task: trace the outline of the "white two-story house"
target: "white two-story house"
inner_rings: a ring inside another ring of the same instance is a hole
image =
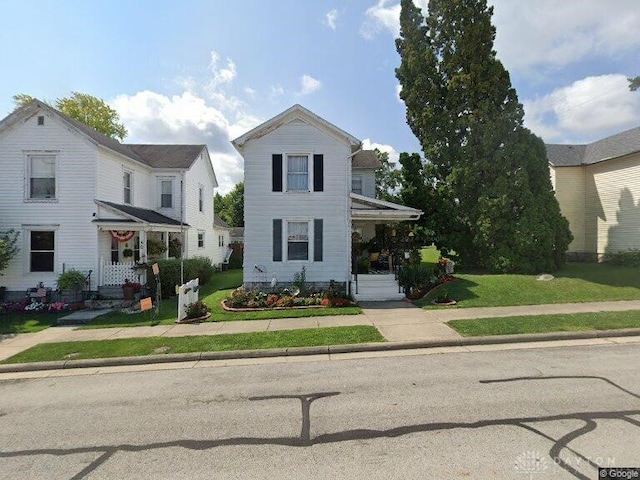
[[[181,255],[185,257],[206,256],[215,264],[222,263],[228,247],[218,237],[229,233],[215,231],[214,225],[213,196],[217,181],[206,145],[156,145],[122,144],[67,116],[42,102],[35,100],[0,121],[0,166],[3,178],[0,196],[0,230],[14,229],[20,233],[20,252],[10,263],[0,280],[8,291],[22,292],[41,283],[55,289],[58,274],[72,268],[89,273],[87,289],[95,291],[99,285],[121,285],[125,278],[136,279],[131,267],[133,263]]]
[[[245,217],[243,282],[246,288],[267,287],[274,284],[285,285],[291,283],[295,274],[304,268],[307,282],[319,288],[325,288],[332,282],[344,290],[355,293],[352,287],[352,235],[356,233],[365,240],[373,236],[375,224],[417,219],[423,213],[418,210],[375,199],[375,171],[380,165],[374,151],[363,151],[361,141],[301,106],[295,105],[231,142],[244,158],[245,174]]]

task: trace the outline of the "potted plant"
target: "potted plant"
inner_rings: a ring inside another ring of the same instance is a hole
[[[122,285],[124,300],[127,301],[133,301],[135,298],[135,294],[140,292],[141,288],[140,283],[135,282],[131,282],[127,279],[125,279],[125,283]]]
[[[134,252],[133,251],[131,248],[126,248],[122,251],[123,257],[127,258],[132,257]]]
[[[210,314],[208,311],[208,306],[202,301],[198,301],[185,305],[186,319],[182,322],[196,322],[202,320],[204,320],[210,316]]]
[[[147,253],[151,256],[158,256],[163,254],[167,250],[166,245],[162,241],[151,238],[147,239]]]
[[[74,303],[80,300],[86,278],[85,274],[75,269],[71,269],[60,274],[57,280],[57,288],[61,293],[64,303]]]

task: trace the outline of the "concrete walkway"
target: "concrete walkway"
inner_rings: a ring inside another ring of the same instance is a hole
[[[640,310],[640,300],[633,301],[602,302],[460,309],[444,307],[430,310],[420,309],[409,303],[401,301],[377,302],[362,302],[363,315],[333,316],[225,322],[210,322],[198,324],[167,325],[81,330],[76,326],[57,326],[35,333],[8,335],[0,335],[0,361],[38,344],[56,342],[163,336],[172,337],[195,335],[211,335],[293,329],[364,325],[374,325],[390,343],[405,343],[451,341],[462,339],[459,334],[445,324],[453,319],[464,319],[588,312]],[[73,313],[78,319],[81,315],[89,315],[93,318],[108,311],[86,311]]]

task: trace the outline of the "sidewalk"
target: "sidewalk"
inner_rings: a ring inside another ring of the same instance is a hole
[[[82,330],[77,330],[77,326],[64,326],[52,327],[36,333],[9,335],[0,335],[0,361],[42,343],[162,336],[172,337],[196,335],[214,335],[264,331],[363,325],[374,325],[390,343],[378,345],[378,349],[400,349],[404,344],[408,349],[423,346],[486,344],[495,343],[513,343],[520,338],[524,341],[538,341],[547,339],[590,338],[609,336],[621,336],[640,335],[640,329],[604,332],[566,332],[545,334],[512,336],[508,339],[496,337],[463,338],[446,324],[449,320],[497,317],[608,311],[640,310],[640,301],[601,302],[458,309],[441,308],[430,310],[424,310],[404,301],[376,302],[362,302],[363,315],[353,315],[225,322],[210,322],[198,324],[182,324]],[[99,316],[100,311],[75,312],[73,315]],[[339,346],[342,352],[348,351],[349,346]],[[354,344],[353,351],[363,351]]]

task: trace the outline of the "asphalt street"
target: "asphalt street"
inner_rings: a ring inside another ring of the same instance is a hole
[[[296,479],[317,478],[356,479],[519,479],[596,479],[598,465],[640,467],[640,344],[547,348],[325,361],[301,358],[299,362],[271,362],[233,366],[204,362],[200,368],[78,375],[0,381],[0,479],[228,479]]]

